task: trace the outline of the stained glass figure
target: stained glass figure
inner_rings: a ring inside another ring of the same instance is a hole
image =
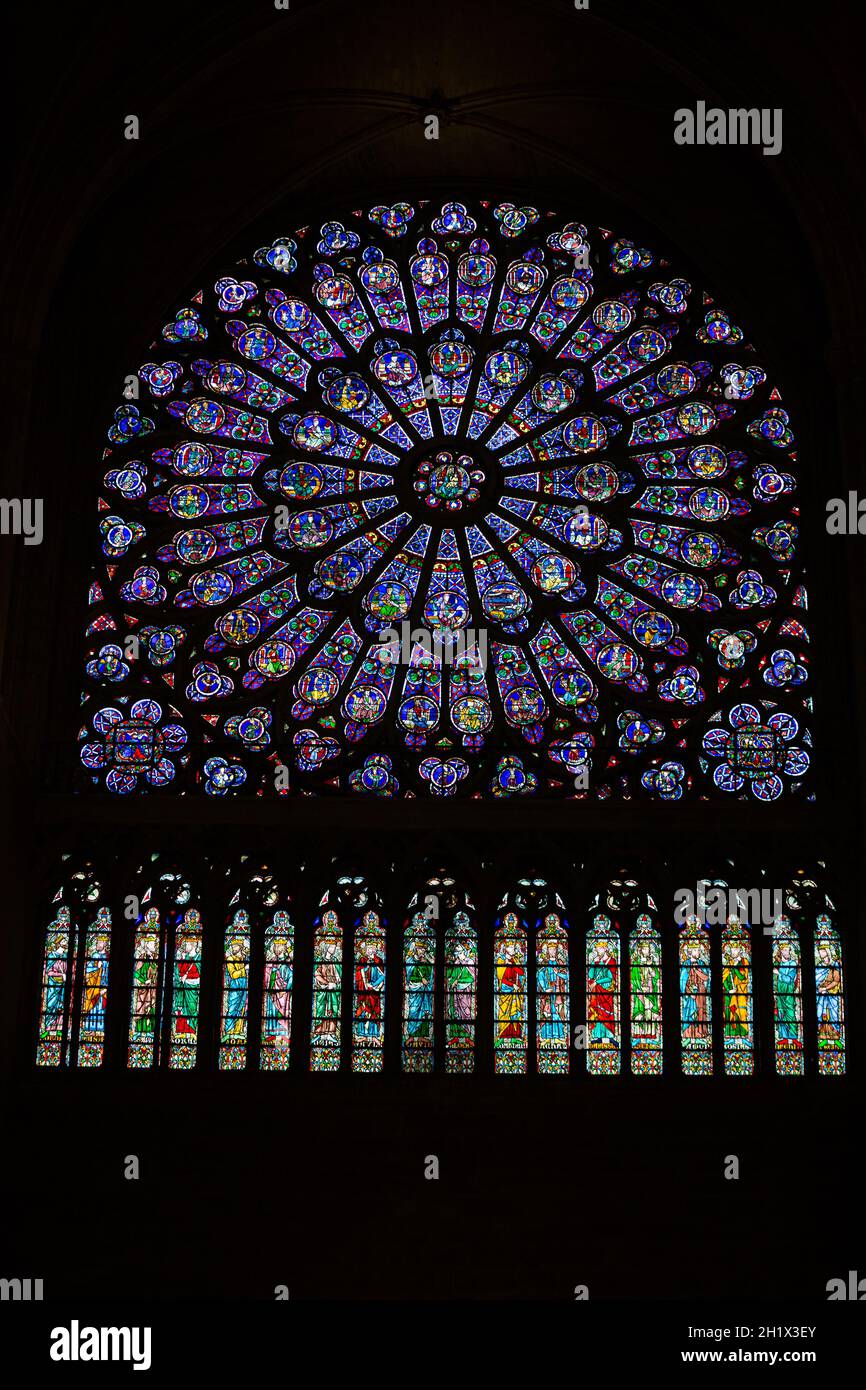
[[[132,986],[129,1019],[127,1065],[131,1070],[165,1066],[185,1071],[195,1066],[198,1046],[203,928],[199,911],[192,904],[192,889],[179,872],[166,869],[147,887],[140,899],[140,910],[134,933]],[[156,868],[158,855],[151,856]]]
[[[558,913],[549,913],[536,936],[536,1027],[537,1067],[540,1074],[568,1074],[570,1053],[569,970],[568,937]]]
[[[696,915],[690,914],[680,930],[679,947],[681,1056],[683,1073],[687,1075],[711,1075],[713,1070],[711,975],[711,945],[709,931]]]
[[[611,1075],[620,1072],[621,1028],[620,941],[618,932],[610,918],[603,914],[597,914],[586,938],[587,1071],[593,1075]]]
[[[111,914],[108,907],[102,906],[97,910],[95,918],[87,928],[84,946],[78,1040],[78,1066],[83,1067],[97,1067],[103,1063],[108,997],[109,961],[111,937]]]
[[[477,936],[467,912],[459,910],[455,913],[453,926],[447,929],[445,939],[445,1014],[446,1073],[467,1074],[474,1070],[478,958]]]
[[[803,994],[802,990],[801,949],[798,934],[788,917],[781,916],[775,920],[772,942],[774,1018],[775,1066],[777,1074],[789,1076],[804,1074]]]
[[[648,914],[639,914],[629,939],[630,967],[631,1047],[631,1070],[634,1075],[659,1075],[662,1071],[663,1049],[662,1022],[662,952],[661,937]]]
[[[354,946],[353,1026],[352,1031],[352,1070],[358,1072],[374,1072],[382,1070],[383,1060],[385,997],[385,936],[376,913],[366,912],[359,928],[355,930]]]
[[[754,1068],[754,1042],[753,997],[751,943],[749,929],[736,917],[731,916],[722,932],[722,973],[723,1037],[724,1067],[727,1075],[752,1075]]]
[[[287,1070],[290,1062],[294,949],[294,929],[288,912],[278,909],[265,933],[265,952],[262,1029],[260,1062],[261,1070]]]
[[[436,927],[420,912],[416,912],[404,932],[402,1065],[405,1072],[432,1072],[434,1068],[434,1027],[436,948]]]
[[[68,874],[54,898],[53,915],[45,934],[42,955],[39,1020],[36,1064],[41,1067],[93,1067],[103,1064],[112,914],[106,906],[99,906],[102,891],[100,883],[88,867]]]
[[[210,795],[502,796],[655,799],[811,796],[808,600],[799,551],[798,454],[791,419],[745,328],[668,262],[624,237],[537,207],[456,201],[358,210],[262,246],[179,303],[137,370],[142,400],[121,402],[107,426],[96,527],[102,555],[91,578],[80,749],[84,780],[122,796],[184,791]],[[285,732],[287,769],[275,776],[274,741]]]
[[[224,945],[222,998],[220,1034],[219,1067],[224,1070],[237,1070],[245,1067],[247,1058],[251,932],[249,916],[245,910],[238,909],[233,915],[225,932]]]
[[[42,984],[37,1063],[41,1066],[60,1066],[65,1059],[66,1043],[65,1029],[76,959],[73,948],[74,934],[69,907],[62,905],[57,908],[56,913],[47,930],[43,953]]]
[[[157,1059],[159,1044],[158,1030],[161,1024],[161,983],[162,929],[159,910],[155,907],[148,907],[136,927],[133,957],[133,981],[130,1016],[128,1066],[135,1069],[152,1067]]]
[[[311,1045],[311,1070],[316,1071],[335,1071],[340,1067],[343,975],[343,933],[337,913],[328,909],[322,914],[321,923],[315,928],[313,946],[313,991]]]
[[[506,912],[494,936],[494,1066],[497,1074],[525,1074],[527,1066],[527,1022],[528,1018],[527,989],[527,934],[514,912]]]
[[[196,909],[190,908],[184,914],[177,926],[175,936],[172,987],[169,1067],[187,1070],[194,1065],[198,1035],[198,1023],[201,977],[202,928],[200,915]]]
[[[818,915],[814,935],[814,952],[817,1019],[818,1069],[820,1075],[843,1075],[846,1069],[844,996],[841,942],[830,915],[823,913]]]

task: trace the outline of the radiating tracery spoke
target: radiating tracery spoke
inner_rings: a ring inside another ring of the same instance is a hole
[[[739,325],[658,256],[610,233],[512,204],[394,204],[274,240],[184,304],[137,375],[152,399],[120,406],[109,429],[99,527],[105,564],[92,583],[82,761],[95,781],[116,792],[202,785],[209,795],[313,789],[377,794],[639,796],[668,800],[725,793],[768,800],[808,785],[806,593],[797,559],[796,452],[787,414]]]

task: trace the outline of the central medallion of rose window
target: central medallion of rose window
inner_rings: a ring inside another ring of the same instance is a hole
[[[469,455],[440,452],[431,460],[425,460],[418,466],[414,483],[414,489],[432,509],[442,508],[453,513],[478,500],[480,495],[479,485],[484,482],[484,472]]]

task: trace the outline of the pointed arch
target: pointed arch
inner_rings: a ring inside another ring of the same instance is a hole
[[[713,1070],[712,1015],[711,983],[712,979],[711,940],[707,926],[701,922],[696,914],[689,914],[680,930],[679,945],[679,976],[681,1054],[682,1070],[685,1075],[711,1075]]]
[[[560,914],[554,911],[546,914],[543,923],[536,936],[536,1039],[537,1067],[539,1074],[567,1074],[570,1067],[570,985],[568,933]]]
[[[477,934],[473,924],[475,909],[464,888],[446,864],[429,865],[421,886],[410,901],[403,933],[402,1008],[401,1025],[401,1066],[405,1072],[430,1072],[443,1067],[442,1045],[444,1041],[444,1071],[457,1074],[474,1070],[478,955]]]
[[[775,1070],[779,1076],[803,1075],[804,1070],[804,1043],[802,965],[802,953],[799,935],[790,918],[783,915],[775,920],[772,942],[774,1014],[774,1040]]]
[[[42,1066],[65,1065],[68,1056],[70,1003],[75,969],[74,937],[75,931],[69,906],[62,904],[56,907],[54,916],[47,929],[43,950],[42,973],[42,986],[37,1063]]]
[[[97,907],[95,915],[85,929],[82,969],[82,988],[78,1026],[78,1041],[77,1062],[80,1067],[101,1066],[104,1056],[106,1031],[112,921],[110,909],[104,905]]]
[[[325,910],[315,928],[313,940],[313,986],[310,1066],[312,1071],[334,1071],[340,1068],[342,1037],[343,948],[343,931],[338,914],[332,910]]]
[[[494,931],[494,1068],[499,1074],[524,1073],[531,1069],[541,1075],[565,1075],[570,1069],[570,1018],[571,998],[568,927],[563,899],[548,878],[534,871],[519,877],[500,900]]]
[[[402,1057],[402,1068],[405,1072],[428,1073],[434,1070],[435,1046],[434,1030],[437,936],[435,923],[422,912],[414,912],[404,930],[403,958]]]
[[[475,1042],[478,976],[478,938],[467,911],[461,909],[454,913],[453,925],[445,931],[445,1024],[446,1072],[454,1074],[469,1074],[475,1069]]]
[[[45,933],[42,952],[40,1002],[36,1064],[41,1067],[99,1067],[104,1060],[112,921],[110,909],[102,901],[102,884],[89,866],[69,874],[54,898],[54,912]]]
[[[814,955],[817,1025],[818,1069],[820,1075],[843,1075],[846,1068],[844,982],[841,940],[828,902],[828,910],[817,916],[814,934]]]
[[[166,867],[161,871],[156,857],[145,878],[147,885],[142,895],[134,930],[132,983],[128,1035],[127,1066],[134,1070],[165,1066],[186,1071],[195,1065],[198,1051],[203,929],[201,916],[187,876],[176,868]]]
[[[230,903],[222,945],[222,977],[218,1068],[232,1071],[256,1064],[253,1049],[258,1041],[258,1066],[263,1070],[283,1070],[289,1067],[294,947],[294,931],[286,899],[274,874],[266,865],[252,871],[245,862]],[[260,1034],[252,1026],[252,1009],[258,1006],[258,993],[254,990],[253,971],[262,969],[261,1025]]]
[[[366,911],[354,936],[354,957],[352,1031],[352,1070],[356,1072],[377,1072],[382,1070],[384,1053],[386,939],[379,915],[376,911]]]
[[[277,909],[265,931],[263,1001],[260,1065],[261,1070],[287,1070],[289,1066],[292,1029],[292,1005],[294,974],[294,928],[289,911]]]
[[[592,1075],[609,1075],[619,1073],[621,1064],[621,1011],[620,938],[618,930],[607,915],[600,913],[594,917],[592,926],[586,936],[587,1072]]]
[[[220,1043],[218,1065],[221,1070],[239,1070],[246,1065],[247,1057],[251,939],[251,925],[248,910],[238,907],[231,916],[224,935],[223,950],[223,969],[220,1023]]]
[[[635,926],[629,937],[631,1058],[631,1070],[634,1075],[661,1075],[663,1065],[662,1002],[662,943],[660,934],[648,913],[638,914]]]
[[[528,984],[527,979],[527,932],[514,911],[506,911],[498,922],[494,937],[494,1066],[497,1074],[525,1074],[527,1067]]]
[[[343,875],[324,893],[313,931],[313,983],[310,1064],[312,1071],[339,1071],[348,1046],[351,1070],[362,1073],[381,1071],[384,1063],[386,956],[386,933],[379,900],[363,875]],[[346,1018],[350,1029],[345,1037]]]
[[[722,992],[724,1068],[727,1075],[752,1075],[754,1068],[754,1024],[752,947],[750,929],[737,916],[730,916],[722,932],[721,949],[722,967],[721,972]]]

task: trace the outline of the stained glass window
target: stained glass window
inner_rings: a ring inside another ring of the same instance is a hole
[[[663,1046],[662,1025],[662,952],[661,937],[648,914],[639,914],[629,939],[630,967],[631,1047],[631,1070],[634,1075],[659,1075],[662,1071]]]
[[[353,1032],[352,1041],[352,1070],[359,1072],[373,1072],[382,1070],[383,1060],[385,1000],[385,961],[386,941],[378,915],[367,911],[355,932],[354,943]]]
[[[224,944],[222,1002],[220,1029],[219,1068],[227,1070],[236,1070],[245,1067],[248,1038],[249,982],[250,967],[251,933],[249,914],[243,909],[238,909],[233,915],[226,930]]]
[[[537,1065],[539,1074],[568,1074],[570,1057],[569,966],[568,934],[558,914],[550,912],[536,935],[536,1027]]]
[[[494,1063],[497,1073],[525,1073],[530,1067],[542,1075],[568,1074],[570,1067],[570,977],[568,928],[561,896],[543,877],[533,876],[519,878],[499,903],[494,939]]]
[[[468,1074],[474,1070],[475,1031],[476,1023],[478,958],[477,936],[467,912],[460,910],[455,913],[453,926],[447,929],[445,937],[445,1016],[446,1038],[446,1072],[458,1074]]]
[[[474,1067],[477,978],[477,939],[472,923],[473,905],[452,874],[442,867],[424,880],[424,885],[411,900],[403,935],[402,1022],[402,1069],[407,1072],[428,1073],[442,1068],[441,1043],[444,1019],[444,1069],[451,1073],[471,1073]]]
[[[87,779],[119,795],[173,788],[218,796],[347,792],[360,796],[710,797],[772,800],[787,792],[810,795],[807,596],[800,556],[797,449],[790,417],[745,326],[659,254],[617,233],[512,202],[381,205],[271,240],[188,296],[159,328],[107,430],[97,524],[102,557],[91,579],[80,756]]]
[[[262,1030],[260,1064],[262,1070],[288,1070],[290,1059],[294,957],[294,930],[288,911],[277,910],[265,933],[264,952],[265,957]]]
[[[111,926],[111,912],[106,906],[100,906],[102,885],[88,868],[68,874],[63,887],[55,895],[51,920],[45,934],[42,954],[39,1021],[36,1064],[43,1067],[73,1066],[92,1067],[102,1064],[104,1050]]]
[[[774,1032],[776,1071],[779,1075],[802,1075],[804,1070],[803,1004],[800,943],[798,935],[789,918],[782,916],[775,921],[772,942],[774,1014]]]
[[[382,1069],[384,1054],[386,932],[376,897],[362,876],[345,875],[325,894],[320,905],[322,913],[315,923],[313,943],[313,991],[310,1065],[313,1071],[334,1071],[341,1067],[345,1042],[350,1043],[351,1069],[356,1072],[374,1072]],[[348,1038],[343,1037],[345,1011],[351,1009]],[[349,973],[344,975],[345,964],[349,965]]]
[[[315,1071],[334,1071],[340,1067],[341,1043],[343,965],[343,935],[338,916],[333,910],[323,912],[321,920],[314,933],[313,950],[313,989],[311,1051],[311,1069]]]
[[[162,990],[161,986],[162,932],[159,909],[148,906],[135,931],[133,963],[133,981],[130,1019],[128,1064],[130,1068],[144,1068],[152,1066],[157,1059],[162,1012],[160,1007]]]
[[[818,1074],[840,1075],[845,1073],[845,1026],[842,958],[840,938],[829,915],[823,912],[817,918],[814,936],[814,954],[817,1018]]]
[[[602,1075],[616,1074],[620,1070],[621,1024],[620,942],[618,933],[610,918],[603,914],[597,914],[586,937],[587,1068],[589,1074]]]
[[[42,987],[37,1063],[44,1066],[55,1066],[64,1063],[68,1041],[67,1020],[75,965],[74,948],[74,934],[69,907],[62,905],[57,908],[56,913],[47,930],[43,954]]]
[[[528,1013],[527,990],[527,934],[514,912],[506,912],[497,928],[494,939],[494,1065],[497,1074],[524,1074],[527,1066],[527,1029]]]
[[[82,986],[79,1023],[78,1048],[78,1065],[82,1067],[101,1066],[104,1054],[108,994],[109,964],[111,936],[111,913],[107,906],[97,908],[95,916],[86,929],[82,970]]]
[[[199,909],[192,905],[192,890],[181,874],[167,870],[143,893],[133,939],[133,972],[129,1021],[127,1065],[133,1069],[144,1069],[165,1064],[174,1069],[191,1069],[195,1064],[198,1044],[203,930]]]
[[[711,961],[711,944],[709,931],[696,915],[690,914],[680,930],[679,948],[681,1047],[682,1068],[685,1075],[711,1075],[713,1068],[712,1037]]]
[[[196,909],[190,908],[184,914],[176,929],[172,987],[172,1004],[169,1067],[186,1069],[194,1065],[198,1033],[198,1019],[200,998],[202,937],[201,918]]]
[[[404,937],[402,1065],[406,1072],[431,1072],[434,1068],[435,1041],[434,1036],[436,945],[436,926],[421,912],[415,912],[405,930]]]
[[[754,1039],[752,965],[750,933],[746,927],[738,918],[731,916],[722,932],[722,975],[724,1068],[727,1075],[751,1075],[754,1068]]]

